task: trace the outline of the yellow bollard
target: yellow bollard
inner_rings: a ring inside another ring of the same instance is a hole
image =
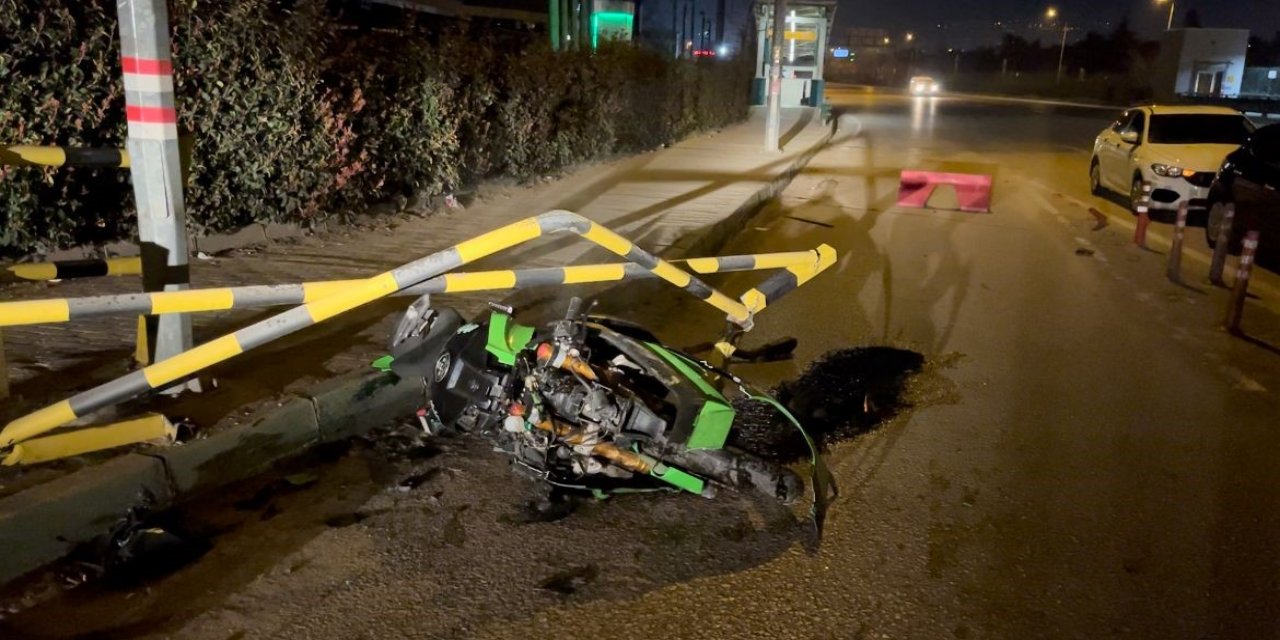
[[[170,444],[176,436],[176,429],[164,415],[150,414],[143,417],[108,425],[86,427],[72,432],[28,440],[16,445],[3,461],[4,466],[39,463],[147,441],[162,441]]]

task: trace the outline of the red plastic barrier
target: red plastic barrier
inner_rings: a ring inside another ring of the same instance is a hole
[[[969,212],[989,212],[991,199],[992,177],[988,175],[902,170],[900,178],[900,185],[898,205],[904,207],[925,208],[935,188],[939,185],[950,185],[954,187],[960,211]]]

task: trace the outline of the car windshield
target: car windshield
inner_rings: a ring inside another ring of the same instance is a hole
[[[1155,144],[1224,144],[1239,145],[1244,143],[1253,128],[1245,117],[1236,115],[1181,114],[1183,115],[1155,115],[1150,118],[1149,142]]]

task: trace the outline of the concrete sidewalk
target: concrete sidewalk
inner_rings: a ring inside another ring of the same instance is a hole
[[[408,299],[379,301],[233,359],[211,370],[217,386],[201,394],[144,398],[120,411],[127,416],[147,409],[190,419],[203,439],[168,449],[137,447],[25,468],[0,468],[0,542],[27,550],[0,562],[0,583],[55,559],[144,501],[154,508],[255,472],[276,459],[323,441],[339,439],[411,411],[422,402],[421,383],[391,385],[367,375],[371,360],[386,352],[386,342]],[[830,138],[833,130],[808,109],[787,111],[784,118],[784,153],[764,152],[762,114],[720,132],[693,137],[663,150],[581,168],[562,178],[527,187],[487,187],[469,208],[426,216],[394,216],[372,222],[373,228],[344,230],[192,262],[192,282],[199,288],[367,277],[487,231],[552,209],[570,209],[637,241],[644,248],[671,258],[713,254],[750,220]],[[0,409],[4,421],[125,373],[130,367],[136,317],[123,316],[70,324],[9,328],[4,335],[15,396]],[[604,258],[595,246],[574,238],[558,238],[512,249],[467,269],[565,265]],[[137,291],[137,278],[100,278],[49,284],[19,284],[0,289],[2,299],[73,297]],[[195,315],[196,343],[204,342],[282,309]],[[484,308],[487,301],[506,299],[509,291],[449,296],[443,302],[469,316]],[[559,290],[541,294],[558,299],[568,296]]]

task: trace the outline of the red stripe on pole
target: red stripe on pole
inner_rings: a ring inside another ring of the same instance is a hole
[[[153,59],[128,56],[122,56],[122,64],[123,72],[127,73],[147,75],[172,75],[172,62],[168,59]]]
[[[130,122],[143,123],[176,123],[176,109],[173,107],[146,107],[134,105],[128,105],[126,109],[127,111],[127,119]]]

